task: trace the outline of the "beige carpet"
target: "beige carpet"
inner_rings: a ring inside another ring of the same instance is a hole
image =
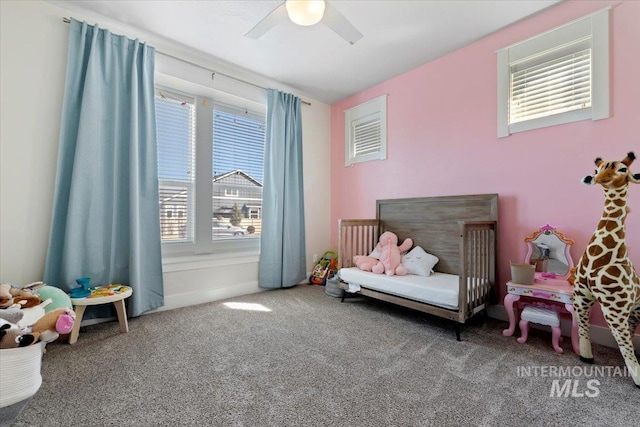
[[[462,342],[457,342],[451,324],[423,314],[363,298],[341,300],[327,296],[323,287],[300,285],[291,289],[265,292],[229,300],[143,316],[130,320],[130,333],[120,334],[117,322],[85,327],[76,344],[51,343],[42,361],[43,386],[17,420],[16,426],[457,426],[637,426],[640,418],[640,392],[629,377],[573,375],[559,377],[518,375],[524,367],[585,367],[571,351],[568,340],[563,343],[564,355],[552,351],[549,332],[532,330],[527,344],[517,344],[514,337],[501,336],[505,323],[485,318],[462,329]],[[616,349],[593,346],[597,365],[623,367],[623,361]],[[552,397],[553,380],[579,382],[573,397]],[[590,379],[598,380],[597,397],[584,396]]]

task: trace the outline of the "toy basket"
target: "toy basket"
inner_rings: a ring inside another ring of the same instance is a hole
[[[319,260],[315,266],[309,278],[309,283],[317,285],[326,285],[326,281],[328,277],[337,272],[338,260],[338,256],[337,252],[329,250],[324,253]]]
[[[343,297],[345,291],[339,287],[339,278],[337,274],[335,274],[326,279],[325,293],[330,296],[339,298]]]
[[[41,342],[25,347],[0,350],[0,399],[0,425],[10,425],[27,404],[29,400],[38,390],[42,384],[41,371],[41,362],[42,354],[45,343]]]

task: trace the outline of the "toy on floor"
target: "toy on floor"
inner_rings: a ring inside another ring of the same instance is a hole
[[[407,251],[412,247],[413,243],[412,239],[408,238],[404,240],[402,244],[398,246],[398,236],[391,232],[387,231],[380,236],[378,244],[376,248],[380,255],[380,257],[376,265],[372,267],[372,272],[378,274],[385,274],[389,276],[397,275],[402,276],[407,274],[407,270],[401,262],[401,254]]]
[[[324,252],[316,264],[309,278],[309,284],[314,285],[326,285],[326,280],[337,272],[338,260],[338,253],[331,250],[329,250]],[[111,288],[110,290],[117,292],[117,288]],[[112,285],[117,287],[118,285]]]
[[[574,308],[578,319],[580,359],[593,364],[593,357],[589,334],[589,320],[591,308],[596,299],[600,304],[604,317],[625,361],[626,366],[636,386],[640,387],[640,365],[634,352],[633,337],[636,328],[640,321],[640,279],[628,256],[625,241],[625,218],[628,213],[627,200],[629,184],[640,184],[640,173],[632,174],[629,168],[635,159],[634,153],[630,151],[622,161],[603,161],[600,157],[594,161],[597,167],[595,174],[583,178],[583,183],[589,185],[598,184],[603,187],[605,196],[604,210],[595,232],[589,242],[576,268],[574,287]]]

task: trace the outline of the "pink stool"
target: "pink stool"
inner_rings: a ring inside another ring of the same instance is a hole
[[[529,326],[529,322],[550,326],[552,333],[552,345],[555,351],[559,353],[563,353],[563,350],[558,343],[562,340],[560,326],[560,319],[558,313],[553,310],[539,307],[527,306],[522,310],[520,323],[519,324],[522,335],[517,340],[518,343],[522,344],[526,342],[528,336]]]

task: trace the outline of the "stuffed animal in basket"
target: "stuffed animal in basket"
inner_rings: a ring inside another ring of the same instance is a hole
[[[38,341],[39,335],[38,333],[29,333],[20,328],[15,324],[6,321],[0,318],[0,349],[8,349],[28,346]]]
[[[28,328],[31,332],[40,334],[39,335],[40,340],[48,343],[57,339],[60,334],[69,334],[73,328],[76,316],[73,310],[66,308],[59,308],[47,313]]]
[[[7,321],[4,323],[9,323],[17,325],[24,317],[24,312],[18,308],[8,308],[4,309],[0,309],[0,325],[2,320]]]
[[[0,284],[0,308],[18,307],[19,308],[28,308],[36,306],[41,303],[41,299],[36,295],[35,295],[29,290],[20,288],[10,284]]]
[[[397,275],[401,276],[407,274],[407,270],[401,262],[401,254],[409,250],[413,246],[413,241],[409,238],[405,239],[402,244],[398,246],[398,238],[393,232],[385,231],[380,237],[379,242],[376,248],[380,255],[378,262],[375,266],[372,267],[372,272],[378,274],[385,274],[389,276]]]

